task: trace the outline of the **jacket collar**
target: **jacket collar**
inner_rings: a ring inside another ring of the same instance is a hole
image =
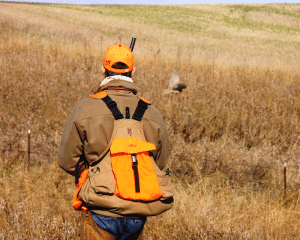
[[[110,87],[118,87],[125,88],[132,91],[136,93],[137,91],[138,90],[136,85],[134,84],[132,79],[128,77],[124,76],[116,75],[117,76],[113,76],[105,78],[101,83],[100,86],[96,92],[99,92],[104,90]]]
[[[124,81],[133,83],[133,80],[131,78],[124,76],[118,75],[114,75],[116,76],[111,76],[106,78],[101,82],[100,87],[104,86],[105,85],[111,81],[116,80],[122,80]]]

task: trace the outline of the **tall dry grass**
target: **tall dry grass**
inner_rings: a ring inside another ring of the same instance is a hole
[[[159,47],[150,49],[147,40],[138,38],[136,57],[137,70],[134,80],[139,88],[139,94],[149,99],[163,114],[169,130],[171,145],[170,165],[176,192],[175,205],[173,209],[159,216],[150,218],[145,228],[145,239],[295,239],[300,236],[299,215],[299,156],[300,78],[298,70],[283,66],[275,69],[253,64],[222,66],[213,58],[213,52],[207,55],[205,61],[188,60],[188,54],[195,50],[175,45],[175,57],[166,56]],[[23,27],[19,14],[22,6],[35,16],[37,5],[2,5],[7,9],[11,9],[11,14],[6,11],[6,18],[0,21],[0,160],[0,237],[6,239],[75,239],[78,233],[79,214],[72,210],[71,202],[74,191],[73,178],[62,171],[55,162],[55,153],[65,120],[75,102],[91,94],[98,86],[103,78],[100,68],[104,51],[110,41],[125,41],[117,35],[103,35],[103,44],[94,45],[95,38],[101,40],[101,35],[92,36],[93,29],[86,25],[77,26],[72,18],[59,26],[48,24],[44,18],[54,19],[52,15],[42,14],[39,22],[32,17]],[[162,94],[162,90],[168,87],[169,77],[175,72],[180,75],[180,79],[190,87],[182,93],[174,95]],[[32,140],[36,154],[32,154],[29,174],[24,167],[26,156],[26,131],[30,128],[32,132]],[[285,197],[283,193],[282,165],[288,163],[288,188]],[[53,16],[57,10],[63,20],[68,13],[66,9],[54,8]],[[147,51],[147,58],[142,52],[143,45]],[[111,32],[118,30],[116,22]],[[161,33],[168,34],[162,29]]]

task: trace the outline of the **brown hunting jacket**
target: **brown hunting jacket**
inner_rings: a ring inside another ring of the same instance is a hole
[[[75,175],[75,167],[80,158],[84,156],[87,162],[90,164],[100,159],[101,156],[110,142],[114,126],[114,118],[111,112],[101,98],[89,97],[76,103],[65,124],[58,152],[58,162],[62,169],[70,174]],[[155,161],[160,170],[166,169],[169,153],[169,141],[165,123],[160,113],[153,105],[149,105],[142,120],[146,141],[152,143],[156,146],[156,150],[152,152]],[[138,91],[135,84],[121,79],[115,79],[98,88],[98,91],[102,91],[110,87],[120,87],[129,89],[133,92],[119,91],[107,90],[108,95],[117,103],[118,108],[125,117],[125,107],[129,107],[131,117],[134,112],[140,99],[133,93]],[[111,210],[109,206],[108,208],[96,208],[91,210],[99,214],[116,217],[123,217],[131,213],[130,211],[124,212]],[[157,208],[161,206],[153,204],[146,207],[146,211],[142,210],[141,215],[156,215]],[[115,195],[105,200],[113,202],[117,200]],[[138,211],[134,210],[132,216],[140,215]],[[140,206],[135,206],[133,202],[132,208],[145,208]],[[130,209],[132,205],[128,205]]]

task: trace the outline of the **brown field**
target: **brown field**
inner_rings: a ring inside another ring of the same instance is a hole
[[[75,102],[88,96],[95,91],[103,78],[101,68],[104,52],[109,45],[120,42],[129,46],[132,35],[138,37],[135,50],[137,72],[133,78],[139,89],[139,94],[150,100],[162,113],[167,124],[171,143],[170,167],[176,191],[175,204],[173,209],[159,216],[149,218],[145,228],[145,239],[298,239],[300,235],[300,207],[299,203],[300,171],[298,158],[300,151],[300,66],[300,4],[241,5],[213,4],[167,6],[86,6],[8,3],[0,2],[0,226],[0,239],[75,239],[78,233],[79,213],[72,211],[71,201],[75,191],[74,180],[60,169],[56,162],[56,153],[64,123]],[[163,89],[168,89],[169,79],[175,73],[189,87],[180,94],[163,94]],[[31,155],[30,172],[27,171],[27,129],[31,130]],[[285,195],[283,188],[283,163],[287,163],[287,187]]]

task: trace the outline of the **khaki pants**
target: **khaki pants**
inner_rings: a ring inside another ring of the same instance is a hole
[[[90,211],[82,211],[82,215],[80,229],[80,240],[114,240],[114,237],[109,233],[99,228],[95,221],[93,219]],[[144,232],[141,232],[141,233],[137,239],[129,239],[132,240],[142,240],[142,233]]]

